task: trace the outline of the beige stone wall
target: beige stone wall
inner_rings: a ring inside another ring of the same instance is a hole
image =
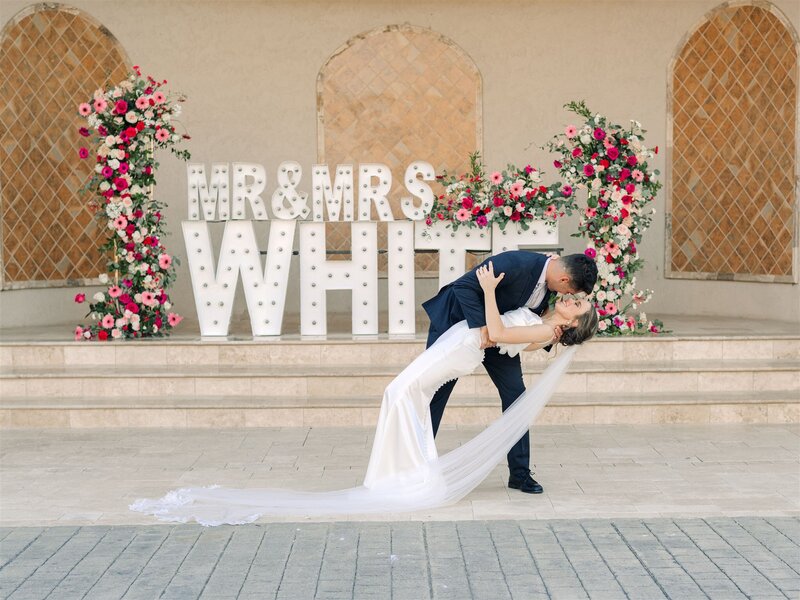
[[[76,1],[72,3],[104,24],[145,72],[168,79],[173,88],[188,93],[184,122],[193,137],[191,148],[196,162],[251,161],[264,164],[272,174],[281,160],[296,159],[308,168],[317,157],[316,83],[319,69],[350,37],[384,25],[406,23],[440,32],[464,50],[479,67],[483,84],[483,148],[488,165],[503,166],[507,162],[531,162],[546,168],[551,159],[539,146],[571,120],[561,106],[570,99],[584,98],[594,110],[603,111],[619,123],[634,118],[644,123],[650,144],[667,145],[667,68],[684,36],[718,3],[712,0],[480,2],[368,2],[353,0],[337,2],[200,2],[185,0],[165,2]],[[665,279],[664,194],[657,200],[658,215],[640,250],[648,264],[639,282],[657,291],[647,313],[754,315],[769,310],[800,322],[800,292],[798,285]],[[59,289],[0,292],[0,326],[71,321],[82,317],[82,310],[69,302],[75,290]],[[177,255],[184,253],[178,225],[186,213],[184,164],[163,155],[157,194],[171,203],[166,215],[174,235],[168,240]],[[189,277],[183,265],[174,295],[179,310],[191,317],[194,313]],[[800,30],[800,4],[792,0],[776,0],[775,5]],[[30,3],[8,0],[0,2],[0,19],[4,23]],[[561,240],[567,251],[581,249],[581,243],[564,233]],[[288,302],[289,311],[298,306],[296,285]],[[421,301],[431,290],[430,281],[418,287]],[[657,166],[664,173],[664,153],[658,154]]]

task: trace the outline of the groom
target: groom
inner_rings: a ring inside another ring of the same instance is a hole
[[[551,295],[555,293],[566,294],[591,293],[597,277],[597,267],[593,260],[582,254],[550,257],[538,253],[518,250],[501,253],[491,257],[495,274],[506,273],[495,292],[500,314],[526,305],[539,316],[547,309]],[[481,340],[485,353],[483,364],[499,392],[504,412],[525,390],[519,354],[513,357],[499,353],[498,347],[491,347],[485,317],[484,295],[476,276],[477,267],[455,281],[441,288],[436,296],[422,304],[431,321],[427,341],[428,348],[454,324],[466,318],[469,328],[481,328]],[[528,431],[508,452],[509,479],[507,487],[527,493],[542,493],[543,489],[531,476],[529,435]],[[438,430],[446,404],[457,381],[453,379],[438,390],[430,404],[431,417],[434,437]]]

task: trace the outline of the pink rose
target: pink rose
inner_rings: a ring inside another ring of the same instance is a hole
[[[610,160],[616,160],[619,156],[619,150],[615,147],[610,147],[607,151],[607,155]]]
[[[625,186],[625,189],[628,194],[632,194],[635,190],[636,188],[635,184],[631,183],[630,183]]]
[[[572,155],[574,157],[580,157],[583,153],[581,148],[577,147],[574,150],[573,148]]]
[[[563,185],[565,186],[562,186],[560,191],[565,197],[569,197],[571,196],[573,192],[573,188],[572,187],[568,185]]]
[[[595,217],[597,213],[596,209],[591,207],[587,207],[584,211],[586,217],[589,218],[593,218]]]
[[[638,163],[638,159],[633,155],[627,157],[627,164],[632,167],[637,165]]]
[[[75,295],[74,300],[77,303],[82,303],[84,302],[86,297],[84,293],[79,293]]]
[[[595,174],[593,173],[595,172],[594,167],[590,164],[586,163],[583,167],[583,172],[586,177],[590,177]]]
[[[114,109],[115,113],[122,115],[126,113],[128,109],[128,105],[126,101],[120,99],[115,103],[115,107]]]

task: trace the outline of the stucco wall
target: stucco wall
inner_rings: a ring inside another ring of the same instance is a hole
[[[623,123],[632,117],[644,123],[650,145],[667,145],[667,68],[683,36],[719,3],[711,0],[480,2],[385,2],[352,0],[336,2],[169,1],[165,2],[74,1],[70,4],[91,14],[109,29],[143,71],[168,80],[171,88],[188,94],[182,120],[191,135],[193,162],[246,161],[264,164],[272,179],[280,161],[294,158],[307,168],[317,160],[316,79],[319,68],[349,37],[382,25],[404,23],[430,28],[452,39],[475,61],[483,77],[484,157],[490,166],[529,162],[543,167],[552,176],[551,158],[539,146],[571,120],[561,106],[570,99],[585,99],[591,108]],[[639,279],[642,286],[657,290],[646,312],[736,316],[779,311],[780,316],[800,322],[800,290],[799,285],[664,279],[665,196],[663,190],[655,205],[659,213],[639,250],[648,263]],[[73,288],[0,292],[0,327],[79,321],[84,309],[71,303]],[[184,254],[179,222],[186,216],[186,182],[184,164],[163,154],[157,195],[169,204],[166,216],[173,234],[167,242],[177,256]],[[189,275],[183,263],[173,295],[179,312],[194,317]],[[800,30],[800,4],[792,0],[773,2],[796,28]],[[31,3],[5,0],[0,5],[0,19],[3,23]],[[567,236],[574,222],[562,224],[562,244],[568,252],[583,249],[582,241]],[[286,312],[298,311],[297,286],[292,286]],[[420,301],[432,291],[430,281],[417,286]],[[665,177],[664,153],[659,154],[655,163]],[[236,314],[245,310],[241,294]]]

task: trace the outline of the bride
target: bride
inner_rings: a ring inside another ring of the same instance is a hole
[[[440,386],[452,379],[471,374],[483,361],[480,328],[469,329],[465,320],[453,326],[400,373],[385,390],[367,472],[362,487],[326,492],[304,492],[274,489],[230,489],[217,486],[176,490],[157,500],[138,500],[129,507],[133,510],[153,515],[162,520],[183,522],[194,520],[204,525],[239,524],[251,522],[266,514],[350,514],[420,510],[457,502],[483,481],[524,433],[555,390],[573,355],[575,348],[570,348],[554,361],[530,388],[480,434],[454,450],[439,457],[434,441],[429,406],[432,396]],[[525,307],[499,314],[494,291],[505,274],[494,275],[492,261],[475,272],[485,296],[486,322],[490,339],[499,345],[501,352],[513,356],[524,350],[536,350],[557,341],[566,346],[580,344],[596,333],[598,318],[589,300],[568,298],[558,302],[541,318]]]

